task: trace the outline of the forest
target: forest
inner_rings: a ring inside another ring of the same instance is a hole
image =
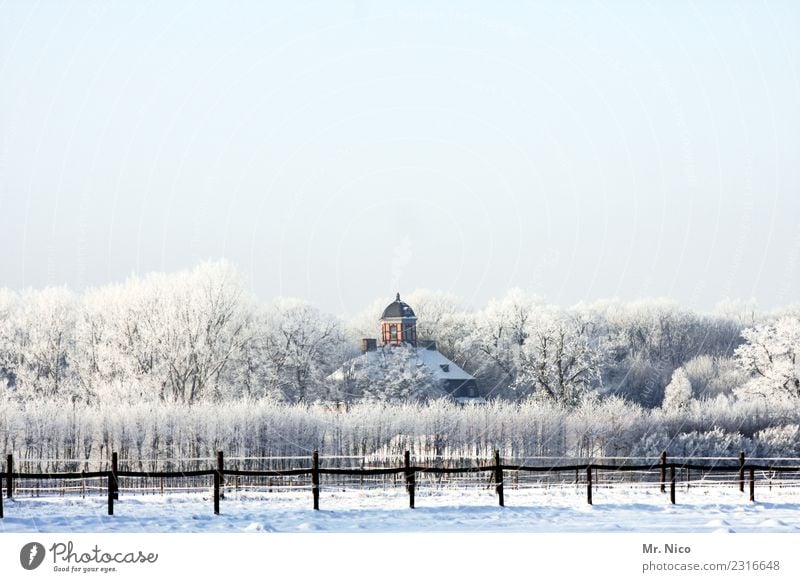
[[[800,456],[800,306],[762,312],[753,302],[726,301],[707,314],[693,311],[668,300],[601,301],[564,308],[516,288],[476,309],[464,307],[458,296],[421,289],[403,296],[416,312],[418,338],[436,339],[438,350],[476,377],[485,404],[461,406],[447,399],[433,377],[421,373],[400,356],[382,376],[334,381],[329,375],[359,353],[359,338],[376,337],[379,314],[391,298],[378,298],[359,315],[345,321],[298,299],[282,298],[262,304],[247,290],[235,268],[223,260],[175,273],[155,273],[76,294],[65,288],[0,290],[0,438],[5,451],[46,464],[60,460],[102,461],[115,449],[125,458],[154,462],[158,459],[211,456],[216,449],[238,456],[302,455],[315,448],[328,455],[398,455],[407,447],[419,455],[485,457],[496,447],[512,458],[543,456],[653,456],[666,449],[675,455],[726,456],[742,451],[761,456]]]

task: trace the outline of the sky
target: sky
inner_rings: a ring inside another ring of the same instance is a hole
[[[174,271],[221,257],[236,265],[257,297],[295,296],[339,316],[358,312],[376,298],[423,287],[451,292],[473,307],[518,286],[561,306],[604,298],[668,297],[702,311],[727,298],[753,299],[769,309],[797,301],[800,277],[800,3],[792,1],[550,2],[75,2],[5,0],[0,9],[0,287],[21,288],[66,285],[77,291],[154,271]]]

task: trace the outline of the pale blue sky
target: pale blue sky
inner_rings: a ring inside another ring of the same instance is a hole
[[[375,298],[421,287],[451,291],[475,306],[518,285],[562,305],[598,298],[668,296],[702,310],[727,297],[755,298],[766,308],[797,302],[800,268],[800,2],[552,2],[520,3],[338,2],[5,2],[0,12],[0,287],[66,284],[75,289],[121,280],[131,273],[186,268],[204,259],[226,257],[239,267],[260,299],[296,295],[338,315],[359,311]]]

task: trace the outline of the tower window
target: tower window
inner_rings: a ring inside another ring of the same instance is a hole
[[[397,329],[397,325],[390,325],[390,339],[396,341],[398,337]]]

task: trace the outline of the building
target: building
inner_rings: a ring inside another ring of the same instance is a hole
[[[417,319],[411,307],[400,299],[400,294],[397,293],[396,299],[385,308],[380,321],[380,325],[382,341],[382,346],[392,345],[396,346],[404,343],[417,347],[416,324]]]
[[[412,308],[400,298],[399,292],[395,300],[384,309],[379,322],[380,342],[373,338],[365,338],[361,340],[361,355],[351,360],[331,375],[332,379],[341,381],[352,376],[354,371],[380,367],[381,362],[386,361],[395,348],[402,347],[409,350],[417,366],[424,366],[437,381],[448,396],[461,403],[473,403],[484,402],[479,393],[477,383],[474,377],[438,351],[434,339],[417,339],[417,318]]]

